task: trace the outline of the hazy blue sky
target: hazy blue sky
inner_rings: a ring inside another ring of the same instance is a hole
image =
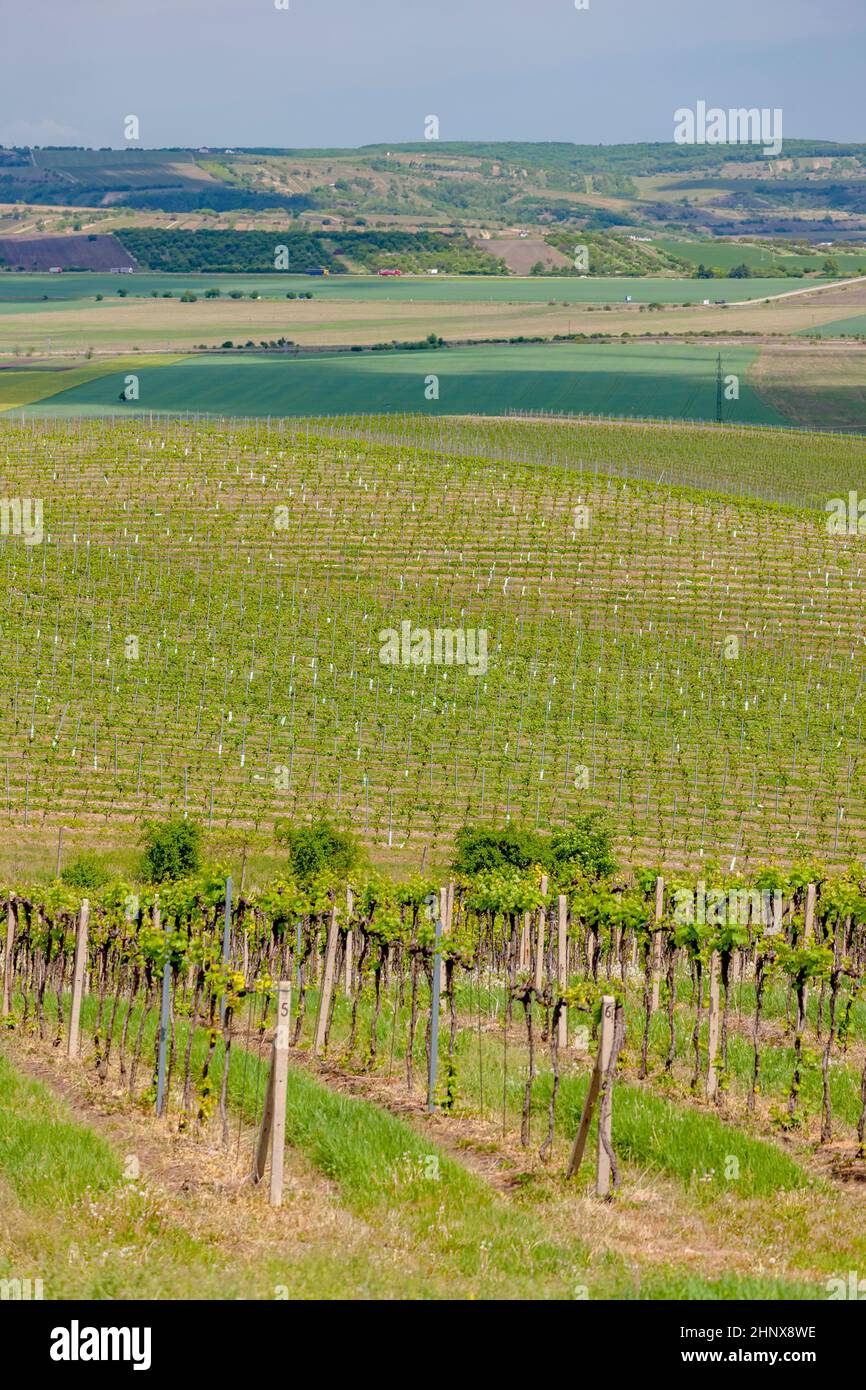
[[[425,115],[439,115],[441,139],[551,139],[593,143],[672,139],[674,110],[703,98],[712,106],[783,107],[785,136],[866,141],[863,90],[866,67],[866,0],[589,0],[589,10],[577,11],[572,0],[290,0],[288,11],[275,9],[275,0],[24,0],[0,0],[0,143],[123,145],[123,117],[139,115],[142,145],[345,145],[422,139]]]

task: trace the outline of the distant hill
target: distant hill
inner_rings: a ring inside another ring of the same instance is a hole
[[[95,207],[117,205],[180,211],[208,208],[213,210],[276,207],[298,212],[310,205],[308,199],[276,190],[267,194],[218,177],[209,170],[201,153],[190,150],[155,150],[132,148],[119,150],[93,150],[74,148],[45,148],[26,151],[0,151],[0,201]],[[22,153],[28,156],[27,163],[21,162]]]
[[[588,146],[559,142],[423,142],[344,149],[149,149],[91,150],[75,148],[0,149],[0,202],[204,214],[286,212],[308,223],[337,230],[374,223],[397,230],[517,232],[550,226],[629,233],[643,227],[705,235],[807,236],[819,222],[822,238],[856,237],[866,231],[866,145],[788,139],[779,158],[766,158],[754,144],[684,145],[669,143]]]

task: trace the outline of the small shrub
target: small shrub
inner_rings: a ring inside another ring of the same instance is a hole
[[[111,873],[97,854],[92,851],[86,851],[80,854],[63,869],[60,876],[63,883],[70,887],[86,890],[96,890],[110,880]]]
[[[190,876],[198,872],[201,865],[201,850],[202,830],[193,822],[179,817],[165,822],[150,822],[145,827],[142,839],[144,849],[143,870],[146,877],[152,882],[160,882]]]
[[[554,831],[551,840],[551,862],[554,868],[569,864],[578,864],[590,878],[599,878],[615,873],[617,866],[612,852],[611,832],[601,813],[591,812],[573,818],[566,829]]]
[[[455,873],[469,875],[484,871],[511,866],[521,869],[526,869],[537,863],[546,864],[549,858],[549,844],[542,835],[510,824],[503,828],[479,826],[466,826],[457,831],[455,854],[451,866]]]
[[[301,881],[308,881],[326,869],[338,876],[345,876],[360,860],[360,851],[354,836],[348,831],[342,830],[326,818],[322,817],[308,826],[294,826],[286,822],[278,822],[275,828],[275,838],[278,844],[288,847],[290,871]]]

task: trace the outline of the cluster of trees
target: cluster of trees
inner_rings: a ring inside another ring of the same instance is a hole
[[[749,278],[753,275],[751,267],[745,262],[728,270],[718,267],[706,266],[702,261],[694,272],[697,279],[728,278]]]
[[[406,232],[383,229],[329,234],[328,241],[335,253],[370,271],[393,268],[412,273],[435,268],[452,273],[505,274],[506,268],[502,261],[476,245],[465,235],[427,232]]]
[[[288,248],[288,271],[301,273],[320,267],[333,271],[344,269],[320,236],[304,231],[268,232],[209,229],[189,231],[142,227],[120,230],[116,237],[143,269],[160,272],[216,273],[267,273],[275,271],[276,247],[281,244]]]
[[[607,231],[595,231],[588,228],[572,229],[568,231],[554,231],[546,237],[547,243],[573,258],[577,244],[585,245],[588,253],[588,266],[585,271],[573,267],[557,268],[548,273],[555,275],[572,274],[645,276],[675,271],[680,274],[688,270],[687,266],[675,256],[652,242],[635,242],[625,235],[617,235]],[[544,273],[544,267],[540,266],[538,272],[534,266],[532,273]]]
[[[438,336],[432,331],[424,340],[408,340],[404,341],[394,340],[372,344],[372,352],[402,351],[418,351],[443,348],[445,344],[444,338]],[[355,352],[363,352],[363,346],[354,344],[351,350]]]
[[[788,267],[780,264],[775,264],[753,268],[744,262],[730,269],[710,266],[700,263],[694,273],[698,279],[727,278],[750,278],[756,275],[762,278],[803,278],[808,272],[803,266]],[[839,263],[834,257],[827,257],[823,262],[821,268],[822,275],[830,277],[841,275]]]
[[[560,875],[565,868],[577,870],[582,876],[595,880],[616,873],[617,864],[613,854],[611,830],[600,813],[592,812],[574,817],[565,828],[559,828],[547,834],[523,828],[510,823],[505,827],[467,826],[458,831],[451,868],[455,874],[467,876],[506,868],[525,870],[537,864]]]
[[[283,232],[240,231],[208,228],[194,231],[142,227],[119,230],[116,237],[144,269],[163,272],[266,273],[275,271],[277,245],[288,248],[288,271],[301,273],[321,267],[332,272],[346,271],[348,262],[370,271],[394,268],[416,273],[435,268],[454,273],[504,273],[505,264],[461,234],[367,230],[323,233],[295,230]]]

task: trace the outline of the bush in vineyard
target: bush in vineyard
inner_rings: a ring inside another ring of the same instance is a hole
[[[354,835],[350,831],[338,828],[327,817],[320,817],[309,826],[278,823],[275,832],[276,842],[288,849],[288,869],[301,883],[307,883],[320,874],[327,872],[344,879],[358,866],[362,858],[361,850]]]
[[[193,876],[199,871],[201,860],[202,830],[194,822],[181,818],[176,818],[165,822],[146,824],[142,838],[144,848],[143,871],[148,881],[156,883]]]
[[[95,852],[89,851],[79,855],[63,869],[60,876],[63,883],[70,887],[85,890],[95,890],[107,883],[111,877],[111,872],[100,857]]]

